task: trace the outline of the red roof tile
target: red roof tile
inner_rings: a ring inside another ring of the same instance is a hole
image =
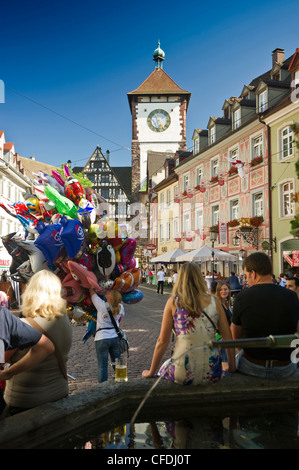
[[[150,75],[137,89],[132,91],[128,93],[128,96],[133,95],[137,95],[158,94],[187,94],[190,98],[191,93],[183,89],[176,84],[167,74],[163,69],[155,69]]]

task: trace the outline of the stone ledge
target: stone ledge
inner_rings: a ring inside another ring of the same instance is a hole
[[[82,432],[96,430],[97,434],[112,429],[118,425],[130,422],[143,399],[155,383],[157,379],[133,379],[123,384],[117,384],[110,381],[95,386],[88,390],[48,404],[40,406],[1,421],[0,432],[0,449],[58,448],[59,443],[74,436],[78,431]],[[217,384],[206,386],[195,386],[185,387],[161,379],[145,402],[137,417],[136,422],[158,421],[165,419],[182,419],[196,415],[217,416],[226,416],[230,414],[240,414],[266,412],[277,412],[297,409],[299,402],[299,371],[291,377],[282,381],[262,379],[244,376],[238,373],[230,375]],[[172,416],[175,408],[176,414]]]

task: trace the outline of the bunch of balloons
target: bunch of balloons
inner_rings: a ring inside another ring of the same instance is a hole
[[[105,298],[105,293],[113,288],[120,292],[124,303],[136,303],[142,300],[143,294],[137,288],[141,281],[141,272],[136,266],[134,255],[136,248],[136,240],[122,233],[117,223],[105,216],[106,212],[101,209],[101,203],[107,202],[90,188],[83,188],[79,181],[70,173],[69,169],[65,164],[64,168],[65,180],[58,172],[52,171],[52,176],[39,171],[37,180],[32,181],[33,194],[24,193],[25,202],[10,204],[0,202],[0,206],[23,224],[23,231],[11,233],[2,238],[3,244],[12,258],[10,269],[12,279],[26,284],[34,273],[42,269],[49,269],[58,275],[62,283],[62,295],[66,299],[71,317],[77,320],[90,319],[84,342],[95,331],[96,311],[90,299],[89,289],[94,288],[97,294]]]

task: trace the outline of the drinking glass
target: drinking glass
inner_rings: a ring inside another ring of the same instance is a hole
[[[124,355],[119,358],[116,358],[115,361],[115,381],[118,382],[124,382],[128,381],[127,372],[127,357],[128,356]]]

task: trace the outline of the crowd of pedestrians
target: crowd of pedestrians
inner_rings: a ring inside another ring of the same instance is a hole
[[[281,275],[277,278],[273,276],[271,260],[264,252],[257,252],[248,256],[242,263],[243,275],[238,276],[233,272],[224,280],[219,273],[203,275],[198,263],[183,263],[178,272],[172,271],[171,278],[173,288],[165,307],[160,332],[148,370],[143,371],[143,378],[159,376],[183,385],[209,384],[220,380],[225,373],[233,373],[237,370],[245,375],[282,379],[291,375],[297,370],[297,364],[291,361],[292,348],[251,348],[247,346],[240,350],[226,349],[207,350],[205,346],[210,340],[225,339],[261,338],[273,335],[293,335],[299,331],[299,276]],[[43,270],[35,274],[28,283],[22,297],[20,318],[12,314],[7,307],[7,298],[1,295],[0,316],[0,386],[6,384],[4,397],[0,395],[0,419],[39,405],[68,396],[67,371],[67,358],[71,345],[71,327],[65,301],[61,296],[61,283],[58,277],[50,271]],[[97,330],[95,334],[95,345],[99,369],[99,382],[107,380],[107,370],[108,352],[112,358],[119,356],[117,336],[109,311],[109,307],[117,323],[124,314],[121,297],[114,299],[107,296],[106,303],[91,291],[91,298],[98,312]],[[171,358],[164,365],[160,362],[168,346],[173,331],[176,339]],[[157,292],[163,294],[165,271],[161,267],[157,277]]]
[[[204,276],[196,263],[184,263],[180,269],[170,298],[165,307],[160,333],[149,370],[143,372],[143,377],[152,377],[157,374],[181,384],[208,383],[219,378],[219,369],[215,370],[215,364],[219,365],[218,356],[208,358],[209,366],[205,361],[208,357],[199,359],[200,355],[187,348],[186,344],[204,348],[207,340],[208,323],[214,327],[209,332],[210,338],[216,338],[220,331],[222,338],[228,338],[230,334],[233,339],[262,338],[275,335],[288,335],[292,337],[299,332],[299,278],[295,275],[289,276],[281,274],[278,279],[273,275],[271,260],[264,252],[257,252],[248,256],[242,263],[243,274],[238,277],[234,271],[225,279],[215,272]],[[222,372],[231,372],[235,369],[247,375],[271,378],[284,378],[293,374],[297,368],[297,364],[291,361],[292,348],[252,348],[248,346],[236,352],[236,365],[232,362],[231,349],[221,352]],[[168,345],[173,327],[176,333],[175,354],[159,370],[159,361]],[[192,266],[187,275],[185,266]]]

